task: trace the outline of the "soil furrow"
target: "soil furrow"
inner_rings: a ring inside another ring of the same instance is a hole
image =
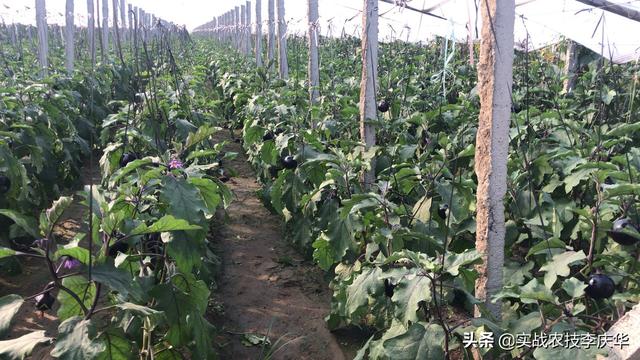
[[[238,174],[227,183],[236,198],[227,210],[229,219],[216,235],[216,242],[222,261],[222,272],[219,278],[219,288],[214,296],[222,303],[224,313],[215,319],[221,335],[219,340],[221,357],[225,359],[258,359],[267,358],[268,349],[259,344],[250,346],[249,341],[252,335],[267,335],[272,345],[273,359],[345,359],[345,355],[332,333],[328,329],[324,320],[329,311],[330,293],[321,271],[288,246],[282,235],[282,220],[266,209],[256,193],[260,188],[239,143],[230,142],[227,151],[238,152],[238,157],[229,164]]]

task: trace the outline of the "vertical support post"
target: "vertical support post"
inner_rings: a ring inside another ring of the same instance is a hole
[[[245,5],[240,5],[240,49],[243,54],[247,55],[246,49],[247,51],[246,41],[247,43],[245,28],[246,30],[246,14],[247,10]]]
[[[268,0],[268,36],[267,40],[268,44],[267,59],[270,67],[275,58],[275,19],[274,0]]]
[[[362,73],[359,110],[360,110],[360,130],[361,140],[367,150],[376,145],[376,135],[375,128],[370,122],[377,119],[376,92],[377,85],[378,55],[378,0],[364,0],[363,11],[363,27],[361,51],[362,61]],[[369,170],[365,171],[362,177],[363,188],[368,189],[375,181],[375,159],[372,159]]]
[[[479,125],[476,137],[475,170],[478,179],[477,196],[477,211],[476,248],[481,255],[483,262],[476,267],[479,276],[475,286],[475,296],[483,302],[494,317],[499,320],[501,316],[501,304],[492,302],[491,297],[502,289],[503,277],[505,222],[503,199],[506,192],[507,168],[511,106],[511,94],[512,86],[515,4],[515,0],[485,0],[481,8],[482,24],[480,54],[478,66],[478,80],[480,99]],[[475,315],[480,316],[480,310],[476,306]]]
[[[220,28],[219,37],[221,42],[227,41],[226,40],[226,21],[227,17],[225,13],[224,15],[220,16]]]
[[[158,19],[154,14],[150,14],[149,17],[149,28],[151,32],[152,39],[156,39],[157,37],[157,30],[156,26]]]
[[[132,41],[133,40],[135,24],[134,21],[134,11],[133,6],[132,4],[128,4],[128,13],[127,11],[128,17],[128,18],[129,40]]]
[[[566,77],[563,83],[563,92],[568,93],[572,92],[575,86],[576,78],[576,72],[578,65],[578,59],[577,52],[578,46],[575,42],[571,40],[567,40],[568,43],[565,58],[564,76]]]
[[[246,24],[244,32],[245,32],[245,53],[250,56],[252,48],[252,33],[251,10],[251,3],[250,1],[246,1],[246,21],[245,19]]]
[[[87,14],[88,12],[87,21],[87,29],[89,50],[91,58],[92,67],[95,67],[96,59],[95,33],[95,21],[94,0],[87,0]]]
[[[46,7],[45,0],[36,0],[36,20],[38,39],[38,57],[41,69],[41,76],[43,77],[47,76],[48,70],[48,33],[46,13]]]
[[[235,24],[234,19],[234,10],[230,10],[227,14],[227,42],[228,44],[233,45],[233,41],[234,27]]]
[[[120,4],[119,8],[120,12],[120,26],[122,38],[122,40],[126,41],[128,37],[127,34],[127,22],[126,11],[125,0],[120,0]]]
[[[103,57],[103,61],[107,61],[109,57],[108,55],[109,49],[109,9],[108,0],[102,0],[102,37]]]
[[[32,29],[33,27],[30,25],[28,25],[27,28],[27,34],[29,41],[34,49],[35,50],[36,45],[33,38]]]
[[[139,28],[141,32],[141,37],[142,41],[146,41],[147,37],[146,30],[146,26],[145,22],[146,12],[141,8],[139,8],[138,18]]]
[[[262,67],[262,27],[261,0],[255,0],[256,24],[255,46],[256,64],[257,67]]]
[[[221,36],[221,40],[222,42],[226,42],[227,38],[227,13],[226,13],[221,16],[222,21]]]
[[[65,49],[66,57],[65,66],[68,74],[72,74],[74,69],[74,35],[75,31],[74,16],[74,0],[66,0],[65,17],[66,21],[65,32]]]
[[[225,43],[228,39],[227,37],[228,35],[228,13],[225,13],[222,17],[222,39]]]
[[[122,51],[121,42],[120,29],[118,24],[119,14],[119,9],[118,11],[119,4],[119,0],[112,0],[113,24],[113,30],[115,35],[114,38],[114,47],[115,51],[118,55],[122,63],[124,63],[124,60]]]
[[[222,43],[225,39],[226,29],[226,14],[224,14],[220,16],[220,22],[219,20],[220,26],[220,40]]]
[[[237,50],[240,50],[240,7],[236,6],[234,10],[234,43]]]
[[[308,72],[309,84],[310,104],[312,109],[311,114],[311,124],[312,128],[315,128],[314,110],[313,107],[317,105],[319,96],[319,84],[320,80],[319,73],[318,38],[318,20],[319,16],[318,9],[318,0],[308,0],[308,27],[309,25],[308,33],[309,55]]]
[[[11,28],[8,27],[10,26],[6,26],[6,30],[10,33],[11,45],[15,47],[16,47],[17,41],[17,39],[15,29],[16,25],[15,23],[11,25]]]
[[[278,54],[279,74],[281,79],[288,79],[287,45],[286,37],[287,35],[287,27],[286,23],[285,16],[284,0],[277,0],[277,8],[278,24],[277,28],[278,44]]]

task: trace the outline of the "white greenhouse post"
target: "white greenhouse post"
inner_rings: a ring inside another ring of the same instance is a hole
[[[109,49],[109,9],[108,0],[102,0],[102,41],[103,55],[103,59],[106,63],[109,57],[108,55]]]
[[[232,38],[232,28],[233,24],[232,13],[230,10],[226,15],[226,21],[225,19],[226,28],[225,33],[226,31],[226,40],[227,44],[231,44]]]
[[[138,19],[139,27],[142,41],[146,41],[147,39],[147,35],[146,31],[145,22],[146,12],[141,8],[139,8]]]
[[[261,0],[255,0],[256,24],[255,46],[256,66],[258,67],[262,67],[262,27]]]
[[[235,42],[235,10],[231,10],[228,14],[228,41],[229,45],[234,46]]]
[[[222,26],[220,30],[220,39],[221,41],[226,42],[227,40],[227,14],[225,13],[220,17],[222,20]]]
[[[212,19],[212,23],[213,25],[210,31],[210,35],[212,39],[217,39],[218,29],[218,21],[217,17],[215,17]]]
[[[87,0],[87,29],[89,50],[90,54],[91,60],[92,65],[95,66],[96,60],[95,32],[95,21],[94,0]]]
[[[123,24],[118,24],[119,20],[119,0],[113,0],[112,3],[113,21],[113,25],[114,39],[113,43],[115,51],[124,62],[123,57],[121,43],[121,26],[119,26]]]
[[[46,13],[46,7],[45,0],[36,0],[36,19],[38,38],[38,57],[41,69],[41,76],[44,77],[48,74],[48,33]]]
[[[223,34],[224,42],[226,43],[228,42],[229,30],[228,25],[229,27],[228,18],[229,17],[228,12],[223,15]]]
[[[74,0],[66,0],[65,16],[66,20],[65,35],[65,46],[66,60],[65,64],[67,72],[72,75],[74,68],[74,35],[75,31],[74,16]]]
[[[277,0],[277,16],[278,24],[277,28],[278,46],[278,58],[279,70],[280,78],[285,80],[288,79],[287,45],[286,37],[287,35],[287,27],[286,23],[285,16],[284,0]]]
[[[578,65],[578,60],[577,51],[578,47],[576,43],[571,40],[567,40],[567,48],[565,56],[565,61],[564,74],[566,78],[563,83],[563,92],[568,93],[572,92],[575,86],[576,78],[576,72]]]
[[[318,20],[319,16],[318,9],[318,0],[308,0],[308,25],[309,27],[308,32],[309,54],[308,73],[309,81],[310,103],[312,107],[317,105],[319,97],[319,70],[318,47]],[[315,128],[315,120],[312,115],[311,122],[312,128]]]
[[[223,14],[221,18],[222,18],[221,40],[224,42],[228,41],[227,40],[227,35],[228,27],[227,29],[228,23],[227,24],[228,14],[226,13],[224,14]]]
[[[224,14],[218,17],[218,25],[219,29],[218,34],[218,40],[221,41],[222,41],[224,37],[225,25],[225,16]]]
[[[482,24],[480,54],[478,66],[478,80],[480,99],[479,125],[476,137],[475,160],[475,170],[478,181],[477,191],[476,248],[481,255],[483,262],[476,267],[479,276],[475,288],[475,296],[482,301],[493,316],[499,320],[501,316],[501,302],[492,303],[491,298],[502,289],[504,256],[505,220],[503,199],[506,192],[507,168],[511,106],[512,75],[513,69],[515,0],[486,0],[486,6],[481,6]],[[476,306],[475,315],[481,316],[480,311]]]
[[[244,32],[245,32],[245,42],[246,40],[245,47],[245,52],[248,56],[251,54],[252,48],[252,35],[251,37],[252,32],[251,11],[251,3],[250,1],[246,1],[246,24]]]
[[[234,19],[233,10],[230,10],[226,15],[226,25],[227,27],[226,32],[227,42],[228,44],[232,44],[233,38],[233,31]]]
[[[17,40],[16,34],[14,29],[15,29],[16,24],[15,23],[11,26],[11,30],[7,25],[6,30],[10,32],[10,36],[11,44],[14,48],[15,46],[16,48]]]
[[[11,35],[12,41],[12,45],[16,46],[17,45],[19,36],[16,23],[13,23],[11,27],[11,31],[12,37]]]
[[[32,31],[32,27],[33,26],[29,25],[27,27],[27,35],[30,43],[34,49],[35,50],[36,45],[34,40],[33,37]]]
[[[360,110],[360,130],[361,140],[365,145],[365,151],[376,145],[376,136],[375,127],[369,122],[377,119],[376,92],[376,86],[378,63],[378,9],[377,0],[364,0],[363,15],[362,52],[362,73],[359,110]],[[366,190],[375,182],[375,159],[372,159],[371,165],[371,169],[364,173],[362,179],[363,186]]]
[[[128,4],[128,13],[127,11],[128,17],[128,22],[129,40],[132,42],[134,34],[134,30],[135,26],[134,21],[134,11],[133,6],[132,4]]]
[[[267,40],[268,52],[267,57],[269,64],[272,64],[275,58],[275,19],[274,0],[268,0],[268,36]]]
[[[234,10],[234,43],[237,50],[240,50],[240,7],[236,6]]]
[[[149,19],[149,28],[151,32],[152,38],[152,39],[156,39],[157,37],[157,30],[156,26],[158,19],[154,14],[150,14]]]
[[[246,42],[247,42],[245,30],[246,28],[246,6],[244,5],[240,5],[240,35],[241,39],[240,44],[241,52],[246,55],[247,54],[246,50],[247,50]]]
[[[123,42],[124,41],[126,41],[128,37],[127,36],[127,22],[126,11],[125,0],[120,0],[119,8],[120,12],[120,28]]]

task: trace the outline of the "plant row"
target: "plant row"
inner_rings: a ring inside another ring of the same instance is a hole
[[[178,64],[172,53],[184,59],[192,55],[191,44],[166,31],[148,44],[144,42],[130,54],[130,64],[113,67],[113,72],[102,75],[85,67],[86,76],[70,78],[55,75],[38,85],[26,86],[23,81],[16,81],[16,99],[6,112],[16,118],[2,134],[15,142],[0,164],[12,184],[0,199],[2,214],[8,218],[11,240],[19,234],[27,239],[21,247],[7,246],[0,248],[0,259],[27,256],[41,260],[51,279],[38,294],[8,295],[0,298],[0,330],[4,335],[21,306],[33,306],[34,311],[53,311],[61,323],[56,334],[34,331],[17,338],[0,342],[0,357],[18,359],[30,354],[36,345],[53,342],[51,355],[61,359],[216,358],[212,346],[213,328],[206,317],[217,261],[207,237],[217,211],[229,204],[232,195],[223,182],[223,163],[235,154],[222,152],[223,142],[214,141],[215,128],[210,117],[198,107],[194,90],[204,78],[191,64]],[[63,179],[77,179],[81,165],[90,166],[95,162],[100,169],[101,184],[87,185],[77,196],[86,208],[82,229],[70,242],[58,237],[55,230],[74,201],[70,196],[58,197],[58,191],[47,191],[46,187],[61,186],[47,171]],[[51,198],[58,198],[35,220],[27,210],[49,202]],[[44,187],[42,199],[28,195]],[[93,150],[102,151],[99,160],[91,155]],[[37,100],[25,105],[25,95]]]
[[[289,240],[332,275],[333,302],[327,324],[332,328],[354,325],[373,332],[357,358],[410,359],[471,357],[471,348],[462,345],[465,334],[491,331],[497,339],[501,333],[602,333],[640,299],[640,278],[637,268],[640,216],[636,199],[640,192],[640,154],[635,89],[637,65],[611,65],[586,52],[580,57],[580,74],[574,92],[563,94],[561,62],[551,56],[556,49],[517,55],[514,71],[513,109],[508,158],[508,189],[504,204],[506,217],[504,288],[494,300],[502,301],[504,318],[494,320],[473,294],[478,275],[475,266],[482,260],[475,246],[476,177],[473,168],[479,104],[475,68],[468,64],[463,50],[446,57],[442,40],[424,46],[397,42],[381,45],[378,96],[377,145],[368,151],[360,141],[358,104],[360,64],[357,39],[321,39],[321,103],[310,106],[304,79],[306,54],[304,39],[292,39],[290,46],[291,80],[278,80],[269,70],[256,69],[222,46],[202,40],[200,45],[215,81],[209,95],[216,114],[232,127],[241,128],[244,147],[264,186],[262,195],[266,204],[283,217]],[[603,349],[532,348],[496,349],[479,350],[540,359],[562,356],[592,357]],[[363,186],[360,175],[372,165],[377,181]],[[474,318],[474,307],[482,314]]]

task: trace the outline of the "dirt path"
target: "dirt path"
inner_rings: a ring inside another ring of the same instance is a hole
[[[322,273],[314,264],[307,262],[286,244],[281,235],[282,220],[267,210],[255,193],[260,188],[239,144],[231,142],[226,150],[236,152],[240,155],[230,165],[238,174],[227,183],[236,198],[227,211],[230,219],[216,234],[216,242],[223,265],[215,298],[223,305],[224,313],[214,320],[221,334],[217,342],[222,345],[219,350],[223,359],[265,359],[268,351],[260,345],[250,345],[246,342],[251,335],[268,335],[274,350],[278,348],[276,342],[280,339],[280,344],[289,341],[273,354],[273,359],[309,359],[318,360],[327,359],[338,360],[347,358],[334,336],[327,328],[324,319],[329,311],[330,293]]]
[[[36,294],[42,290],[51,279],[50,274],[44,262],[40,259],[24,257],[19,259],[22,269],[22,273],[15,276],[6,276],[0,277],[0,296],[11,294],[16,294],[26,297]],[[35,302],[31,300],[24,303],[15,317],[10,330],[6,336],[0,340],[13,339],[37,330],[44,330],[47,336],[55,337],[59,323],[58,319],[55,315],[60,304],[55,303],[53,309],[46,312],[40,312],[35,309]],[[74,203],[64,212],[64,220],[57,225],[54,232],[57,240],[63,243],[70,241],[79,231],[86,231],[86,226],[83,222],[83,216],[87,208],[81,204],[74,192],[69,192],[65,196],[74,196]],[[81,178],[81,183],[86,185],[90,183],[99,184],[101,179],[99,165],[96,160],[93,168],[86,167],[82,169]],[[39,360],[54,359],[49,354],[52,346],[38,346],[30,358]]]

